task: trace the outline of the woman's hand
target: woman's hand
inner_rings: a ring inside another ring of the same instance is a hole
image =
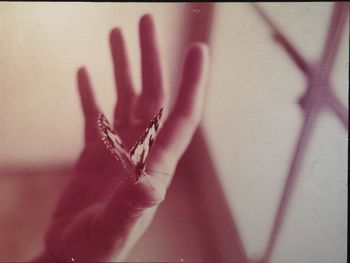
[[[157,111],[163,106],[168,115],[157,136],[147,162],[145,171],[151,171],[136,185],[125,179],[126,175],[121,165],[112,157],[103,144],[97,129],[97,118],[100,111],[96,103],[88,74],[85,68],[79,69],[77,78],[79,91],[85,122],[85,145],[75,168],[76,174],[65,190],[56,209],[46,236],[46,250],[35,260],[56,261],[89,261],[118,259],[122,260],[125,254],[140,237],[151,221],[158,205],[164,198],[177,164],[189,144],[200,121],[205,94],[205,81],[208,62],[206,44],[194,43],[188,48],[183,68],[182,78],[177,99],[170,113],[165,101],[170,102],[163,87],[161,68],[152,18],[149,14],[140,19],[140,40],[142,71],[142,93],[137,97],[130,74],[125,46],[121,30],[117,28],[110,33],[110,40],[118,99],[115,108],[113,125],[128,150],[135,143]]]

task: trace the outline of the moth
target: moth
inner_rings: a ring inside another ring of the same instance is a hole
[[[101,113],[99,114],[97,122],[99,132],[101,136],[102,140],[106,147],[114,158],[121,163],[123,167],[130,176],[135,176],[136,182],[138,182],[142,176],[146,175],[146,167],[148,156],[159,128],[162,115],[163,108],[161,108],[148,125],[142,136],[138,139],[134,146],[128,151],[124,145],[120,137],[111,125],[105,116]]]

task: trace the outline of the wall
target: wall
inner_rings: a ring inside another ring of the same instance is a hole
[[[108,39],[110,30],[114,27],[121,27],[124,32],[136,86],[140,88],[140,72],[138,28],[139,17],[147,12],[153,14],[156,23],[162,60],[164,67],[166,81],[171,82],[177,61],[181,58],[179,47],[181,40],[178,33],[182,26],[182,4],[169,5],[165,4],[105,3],[80,3],[0,3],[0,32],[2,40],[0,44],[1,88],[0,120],[2,124],[0,128],[1,147],[0,152],[0,163],[30,164],[43,163],[72,162],[82,148],[82,117],[76,85],[76,70],[85,64],[91,75],[98,101],[107,115],[111,116],[116,97],[114,87],[111,58]]]
[[[216,9],[212,39],[213,48],[210,87],[204,121],[204,127],[214,162],[221,179],[221,184],[236,220],[249,258],[258,260],[264,253],[294,149],[302,123],[302,112],[297,102],[305,90],[307,84],[305,78],[285,52],[273,39],[269,28],[259,17],[250,4],[244,3],[221,3],[216,5]],[[282,229],[275,248],[271,262],[346,262],[347,165],[347,132],[340,121],[329,111],[322,111],[317,121],[295,187]],[[332,3],[267,3],[261,5],[310,64],[315,64],[321,55],[332,9]],[[331,81],[338,98],[344,105],[348,105],[348,84],[349,30],[348,19]]]

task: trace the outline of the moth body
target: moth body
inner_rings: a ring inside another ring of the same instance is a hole
[[[144,133],[135,144],[130,151],[127,151],[124,146],[121,139],[116,132],[112,127],[106,118],[102,113],[99,114],[97,123],[99,132],[100,132],[102,140],[106,147],[114,158],[121,163],[123,167],[130,176],[134,178],[136,177],[136,183],[140,181],[141,177],[147,175],[145,171],[147,160],[148,155],[152,146],[156,135],[160,125],[159,125],[163,109],[161,108],[155,116],[148,125]]]

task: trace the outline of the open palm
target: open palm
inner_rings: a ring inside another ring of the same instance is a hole
[[[110,260],[115,256],[121,260],[132,244],[140,237],[151,221],[158,205],[164,198],[178,161],[186,149],[200,120],[205,92],[204,88],[207,65],[207,53],[205,44],[194,43],[188,49],[185,59],[178,98],[170,112],[165,104],[167,94],[163,88],[160,62],[155,37],[154,27],[151,15],[144,15],[140,21],[140,40],[142,71],[142,91],[140,95],[136,95],[130,75],[123,37],[120,29],[116,28],[110,33],[110,40],[118,98],[115,109],[113,124],[128,150],[135,143],[157,111],[164,106],[166,118],[157,136],[147,161],[147,170],[151,171],[136,185],[125,179],[127,175],[121,165],[112,157],[103,144],[97,129],[97,118],[100,111],[95,101],[92,86],[85,68],[79,69],[77,78],[79,91],[85,122],[85,145],[75,168],[76,173],[62,195],[46,235],[46,248],[38,259],[45,260],[82,261]]]

